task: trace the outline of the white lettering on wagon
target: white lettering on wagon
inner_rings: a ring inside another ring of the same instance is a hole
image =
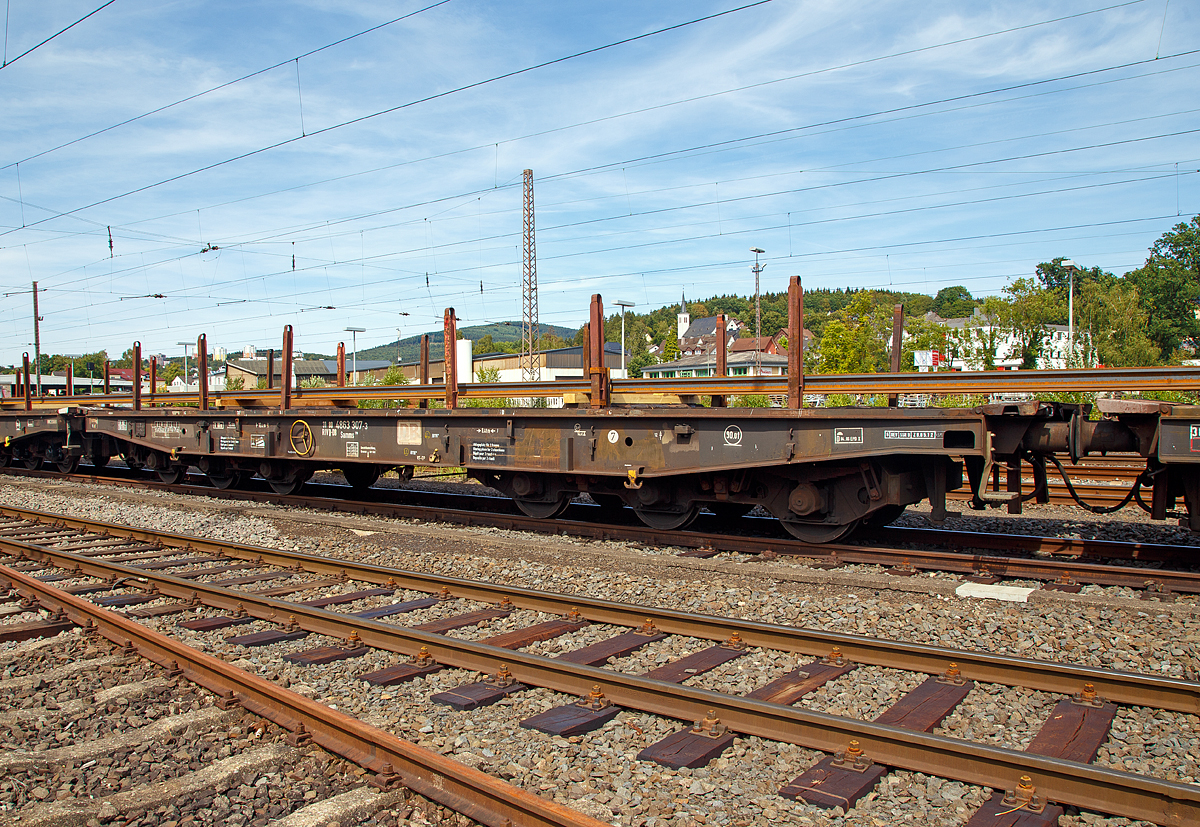
[[[834,445],[860,445],[864,444],[864,436],[862,428],[834,428],[833,441]]]
[[[412,421],[400,420],[396,422],[396,437],[398,445],[422,445],[422,440],[420,422],[416,420]]]
[[[492,442],[477,441],[471,443],[471,461],[479,463],[496,463],[507,455],[507,446],[503,444]]]
[[[730,425],[725,428],[723,435],[724,437],[724,444],[728,446],[737,447],[741,445],[743,437],[743,433],[740,427],[736,425]]]
[[[182,431],[182,426],[178,423],[155,421],[151,423],[152,436],[158,438],[167,438],[181,435]]]
[[[885,430],[882,437],[886,440],[935,440],[939,438],[938,432],[934,431],[906,430]]]

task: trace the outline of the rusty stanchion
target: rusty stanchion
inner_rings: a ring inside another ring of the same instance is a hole
[[[339,342],[337,350],[337,387],[342,388],[346,387],[346,368],[345,349],[344,342]]]
[[[73,361],[68,361],[66,371],[66,395],[73,398],[74,394]]]
[[[901,365],[901,359],[903,324],[903,304],[895,304],[893,311],[893,326],[891,348],[890,373],[900,373]],[[890,393],[888,399],[888,407],[897,407],[899,403],[898,393]]]
[[[280,410],[288,410],[291,406],[291,382],[293,354],[292,348],[293,344],[293,329],[291,325],[284,326],[280,395]]]
[[[273,348],[270,348],[267,353],[266,386],[266,390],[272,390],[274,386],[273,378],[275,359],[275,352]]]
[[[444,336],[445,408],[452,409],[457,408],[458,390],[456,347],[457,335],[455,309],[451,307],[445,310],[444,317]]]
[[[32,401],[30,383],[30,370],[29,355],[26,351],[23,355],[24,381],[24,390],[25,410],[28,411],[32,410]]]
[[[588,374],[591,384],[590,408],[608,407],[610,399],[610,385],[608,369],[604,366],[605,336],[602,298],[600,294],[593,294],[591,301],[589,327],[588,326],[589,358]]]
[[[111,392],[111,362],[107,358],[104,362],[104,394],[108,396]]]
[[[158,364],[156,356],[151,356],[149,365],[150,377],[150,389],[151,403],[153,406],[153,398],[157,391],[157,366]]]
[[[208,410],[208,359],[206,335],[200,334],[197,341],[197,358],[199,405],[199,410]]]
[[[788,374],[787,384],[788,392],[787,402],[790,409],[800,409],[803,405],[804,381],[804,325],[803,290],[799,276],[792,276],[789,281],[788,296]]]
[[[725,314],[717,314],[715,328],[716,352],[715,368],[714,377],[725,378],[728,373],[728,358],[726,337],[727,337]],[[727,398],[724,394],[711,396],[711,406],[715,408],[722,408],[727,406]]]

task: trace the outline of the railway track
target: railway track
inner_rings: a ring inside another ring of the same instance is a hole
[[[704,766],[740,740],[758,738],[824,753],[779,789],[781,809],[789,799],[848,808],[890,772],[914,771],[998,790],[967,822],[973,825],[1013,824],[997,812],[1020,813],[1031,824],[1053,823],[1064,805],[1165,824],[1185,824],[1200,819],[1200,787],[1089,764],[1104,744],[1115,715],[1128,704],[1154,708],[1182,726],[1200,710],[1200,685],[1189,681],[882,640],[570,596],[140,529],[7,511],[0,529],[0,548],[7,556],[2,573],[18,593],[161,663],[175,662],[187,678],[201,678],[178,631],[209,650],[274,651],[294,676],[340,668],[388,692],[440,690],[430,700],[444,709],[475,709],[538,692],[538,713],[511,720],[501,744],[519,730],[551,750],[559,734],[578,737],[621,716],[642,726],[603,729],[638,741],[638,760],[673,767]],[[290,729],[342,755],[355,751],[339,740],[355,725],[345,716],[199,652],[224,706],[241,705]],[[949,737],[936,731],[941,721],[979,714],[972,693],[992,685],[1046,694],[1052,710],[1023,751]],[[810,699],[844,697],[880,669],[903,675],[901,692],[867,721],[813,711]],[[738,678],[742,663],[763,658],[772,663],[795,661],[752,690]],[[644,648],[661,651],[651,672],[622,671],[623,659]],[[6,624],[0,634],[50,634],[64,620],[48,618],[38,627]],[[386,776],[379,755],[403,758],[377,742],[367,767]]]
[[[880,565],[903,577],[921,571],[939,571],[965,575],[977,582],[1036,581],[1056,590],[1077,590],[1084,585],[1120,586],[1143,590],[1150,597],[1200,593],[1200,573],[1164,567],[1169,563],[1185,568],[1198,562],[1196,546],[965,532],[928,528],[887,527],[865,532],[859,543],[805,543],[784,534],[772,520],[745,517],[732,521],[711,517],[684,531],[653,530],[627,515],[575,503],[561,518],[535,519],[516,512],[505,498],[389,489],[354,490],[353,495],[363,499],[347,499],[347,485],[309,483],[301,494],[282,496],[268,490],[212,489],[198,477],[194,484],[169,485],[135,476],[75,474],[69,478],[85,482],[159,490],[243,501],[262,502],[351,513],[426,520],[435,515],[436,521],[607,540],[621,540],[684,549],[685,556],[710,556],[725,552],[758,555],[788,555],[809,558],[823,566]],[[16,474],[62,480],[63,474],[16,469]]]
[[[0,704],[0,739],[3,743],[0,824],[64,826],[73,824],[100,823],[144,824],[289,822],[342,816],[363,827],[378,827],[426,811],[440,824],[437,805],[397,791],[380,791],[362,782],[360,767],[316,748],[288,744],[286,731],[237,707],[222,709],[217,695],[151,661],[123,653],[122,648],[97,635],[83,636],[77,632],[7,644],[1,652],[3,700]]]

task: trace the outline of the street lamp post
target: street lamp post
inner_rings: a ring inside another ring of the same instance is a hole
[[[195,344],[192,342],[178,342],[175,344],[183,346],[184,350],[184,362],[185,362],[183,375],[185,384],[185,391],[190,385],[190,378],[188,368],[188,348]]]
[[[365,332],[365,328],[355,327],[346,327],[344,330],[352,333],[352,364],[353,384],[357,386],[356,348],[356,336],[357,332]]]
[[[635,306],[635,303],[625,300],[618,300],[614,303],[621,308],[621,346],[622,350],[621,355],[621,363],[622,377],[627,379],[626,368],[625,330],[625,314],[626,308]]]
[[[1073,363],[1075,355],[1075,348],[1073,314],[1073,283],[1074,275],[1078,269],[1077,263],[1070,259],[1061,260],[1061,266],[1068,270],[1069,274],[1069,294],[1068,317],[1068,331],[1070,355],[1067,367],[1071,367]]]

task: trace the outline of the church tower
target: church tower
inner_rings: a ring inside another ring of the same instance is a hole
[[[682,339],[690,326],[690,316],[686,304],[685,296],[681,292],[681,301],[677,318],[677,339]]]

